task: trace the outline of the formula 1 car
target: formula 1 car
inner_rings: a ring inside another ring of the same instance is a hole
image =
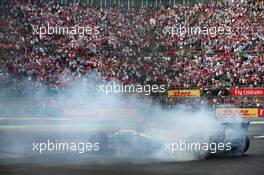
[[[183,150],[176,149],[172,147],[168,148],[168,143],[174,140],[167,140],[162,138],[155,135],[149,135],[143,132],[141,132],[131,129],[133,130],[118,130],[114,132],[110,133],[101,133],[91,136],[90,138],[93,142],[97,141],[100,145],[100,153],[109,153],[116,157],[131,157],[135,158],[144,157],[155,158],[159,154],[168,155],[168,158],[172,156],[168,154],[174,152],[178,153]],[[185,139],[185,143],[196,143],[196,147],[199,144],[207,144],[207,149],[200,150],[202,149],[186,150],[192,154],[195,159],[202,159],[207,157],[218,156],[240,156],[248,150],[249,146],[249,137],[247,136],[247,132],[249,125],[249,121],[238,122],[226,120],[219,121],[221,128],[217,135],[210,135],[210,137],[205,140],[198,135],[193,135]],[[229,149],[221,149],[215,148],[218,144],[223,146],[229,144]],[[213,148],[214,152],[211,151]],[[175,141],[174,144],[175,147]]]

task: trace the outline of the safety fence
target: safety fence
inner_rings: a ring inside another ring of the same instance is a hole
[[[160,7],[161,5],[164,6],[173,6],[177,4],[188,4],[193,5],[199,3],[208,3],[217,2],[217,0],[57,0],[57,2],[58,2],[65,5],[72,4],[84,4],[91,5],[103,8],[114,7],[122,7],[126,8],[137,7]],[[53,2],[53,0],[30,0],[34,3],[46,3]]]
[[[185,4],[194,5],[200,3],[209,3],[220,2],[224,2],[228,3],[229,2],[233,2],[237,1],[240,2],[240,0],[20,0],[29,3],[48,3],[56,1],[59,3],[66,5],[71,4],[83,4],[92,5],[104,8],[107,7],[114,7],[118,6],[123,7],[134,7],[132,6],[139,7],[137,6],[146,7],[155,7],[163,5],[164,6],[171,6],[179,4]],[[9,0],[1,0],[0,3],[0,7],[5,5],[4,4]],[[261,1],[257,2],[260,4]]]

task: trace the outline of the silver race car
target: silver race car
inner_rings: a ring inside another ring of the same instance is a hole
[[[195,146],[200,146],[199,149],[193,149],[183,150],[179,149],[180,144],[176,150],[176,140],[171,140],[165,137],[161,137],[152,133],[153,134],[147,134],[148,132],[144,132],[132,129],[130,130],[118,130],[110,132],[102,132],[98,134],[90,136],[90,140],[94,142],[96,141],[100,143],[100,153],[107,153],[113,156],[118,157],[144,157],[155,158],[159,154],[167,155],[171,157],[173,153],[175,157],[181,152],[187,152],[192,154],[196,159],[200,159],[208,157],[217,156],[240,156],[248,150],[249,146],[249,138],[247,134],[249,123],[248,121],[239,122],[227,120],[216,121],[221,125],[220,130],[217,135],[211,135],[205,141],[204,137],[195,134],[188,137],[184,139],[185,145],[195,143],[194,147]],[[223,148],[228,145],[228,149],[220,149],[219,144]],[[203,147],[207,147],[207,149],[200,149]]]

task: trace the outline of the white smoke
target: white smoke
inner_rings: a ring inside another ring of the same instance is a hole
[[[181,151],[172,154],[164,151],[164,142],[175,142],[180,140],[202,142],[209,142],[211,135],[217,136],[222,134],[223,128],[216,120],[213,113],[207,105],[198,106],[199,110],[192,110],[187,106],[180,105],[171,110],[167,110],[152,102],[149,97],[143,98],[136,95],[110,94],[98,93],[98,85],[105,82],[94,73],[77,81],[73,85],[62,90],[58,90],[50,98],[57,107],[57,112],[52,112],[52,108],[44,102],[38,112],[39,116],[33,116],[37,112],[32,109],[32,102],[43,101],[47,96],[51,96],[45,85],[38,83],[36,88],[32,88],[33,83],[36,87],[36,82],[29,80],[23,80],[23,98],[12,98],[12,90],[8,89],[1,91],[1,95],[4,99],[0,108],[0,113],[4,116],[9,117],[11,120],[5,123],[2,120],[0,153],[1,155],[0,164],[5,163],[30,163],[53,164],[58,161],[59,164],[76,163],[112,163],[118,160],[115,155],[119,155],[123,161],[138,163],[146,161],[179,161],[194,160],[206,157],[206,152],[200,152],[199,155],[193,151]],[[44,142],[48,140],[56,142],[62,141],[75,142],[86,142],[90,140],[92,135],[103,132],[110,136],[120,130],[140,130],[142,126],[145,131],[140,131],[143,136],[154,140],[153,144],[143,144],[137,140],[133,141],[134,150],[152,150],[151,156],[134,154],[132,150],[126,150],[126,146],[115,148],[115,153],[111,154],[106,152],[95,154],[81,154],[64,151],[65,152],[45,152],[42,154],[32,151],[32,142]],[[18,128],[11,134],[4,127],[11,125],[28,125],[23,134]],[[66,110],[73,110],[75,115],[71,116],[63,116]],[[36,117],[35,119],[25,120],[19,119],[14,120],[10,117],[28,117],[29,118]],[[160,148],[155,147],[155,138],[160,144]],[[41,126],[37,129],[32,126]],[[34,96],[31,95],[37,90]]]

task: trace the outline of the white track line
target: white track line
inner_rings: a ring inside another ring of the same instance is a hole
[[[260,124],[264,124],[264,121],[256,121],[255,122],[251,122],[249,123],[255,125]]]
[[[33,118],[17,118],[13,117],[7,118],[9,117],[3,117],[5,118],[0,117],[0,120],[57,120],[55,121],[59,120],[57,121],[64,120],[69,120],[72,118],[40,118],[42,117],[38,118],[39,117]]]
[[[255,139],[263,139],[264,137],[264,136],[254,136]]]

